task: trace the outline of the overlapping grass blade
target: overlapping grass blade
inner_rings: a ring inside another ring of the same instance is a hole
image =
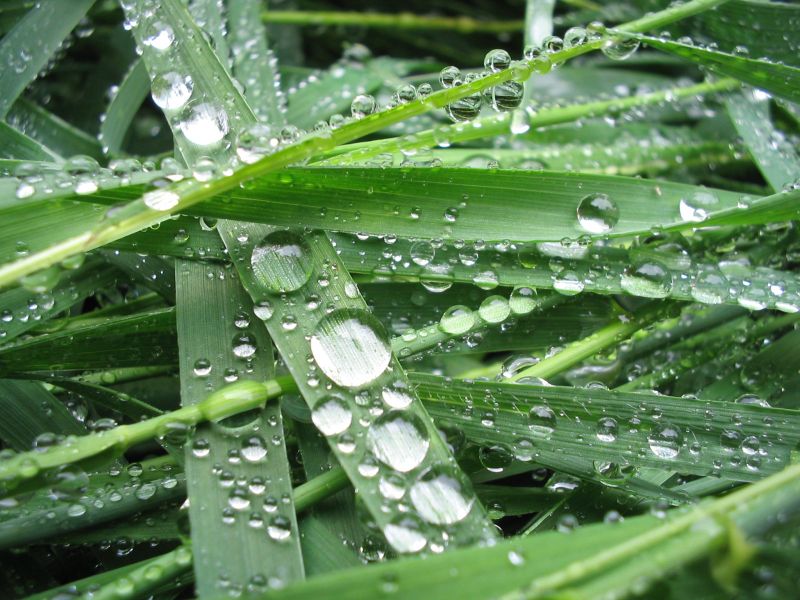
[[[499,596],[521,588],[523,597],[568,590],[576,585],[599,581],[602,576],[620,575],[625,569],[632,569],[643,578],[644,585],[717,548],[725,548],[730,530],[718,524],[720,519],[731,516],[735,526],[756,534],[776,525],[775,514],[796,514],[798,493],[798,467],[794,466],[761,482],[715,502],[691,508],[663,521],[653,516],[632,518],[611,527],[602,524],[583,527],[568,536],[555,531],[521,539],[509,539],[489,548],[471,548],[435,557],[423,562],[408,560],[393,562],[364,569],[342,571],[270,594],[269,598],[304,598],[317,593],[327,593],[342,598],[359,598],[365,590],[383,590],[388,581],[396,598],[417,598],[421,593],[448,595],[461,593],[476,597]],[[618,579],[617,589],[627,591],[631,581],[640,581],[628,572]],[[654,559],[666,543],[671,551],[660,560]],[[697,549],[690,553],[685,550],[692,545]]]
[[[565,388],[514,384],[446,381],[422,374],[414,374],[412,378],[428,409],[438,422],[452,424],[476,443],[505,445],[511,454],[522,454],[535,461],[537,450],[574,455],[604,463],[664,468],[701,475],[713,474],[736,480],[753,481],[788,465],[790,452],[798,439],[797,426],[798,414],[794,411],[723,402],[704,401],[655,395],[622,393],[598,389]]]

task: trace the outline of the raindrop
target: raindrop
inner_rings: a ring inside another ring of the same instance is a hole
[[[495,73],[506,69],[510,66],[511,58],[508,52],[502,49],[493,49],[486,53],[484,60],[484,67],[488,70]]]
[[[481,304],[479,308],[479,315],[483,321],[494,324],[503,322],[510,316],[511,310],[508,300],[504,296],[494,295],[486,298]]]
[[[601,49],[604,55],[613,60],[624,60],[630,57],[638,50],[640,43],[638,39],[631,37],[626,39],[611,38],[603,45]]]
[[[153,79],[151,87],[152,98],[156,105],[165,110],[175,110],[184,106],[188,101],[192,94],[194,84],[192,78],[188,75],[182,75],[176,72],[167,72],[169,73],[159,74]]]
[[[596,435],[599,440],[605,442],[615,442],[618,432],[618,425],[615,419],[608,417],[603,417],[598,421]]]
[[[529,422],[529,427],[535,437],[549,439],[556,426],[556,416],[552,409],[544,405],[535,405],[529,412],[528,418]]]
[[[383,532],[388,543],[399,553],[407,554],[421,551],[427,544],[427,539],[423,531],[423,527],[419,521],[410,516],[399,515],[384,527]]]
[[[180,130],[189,142],[198,146],[211,146],[220,142],[229,131],[229,125],[227,113],[221,108],[207,102],[200,102],[188,105],[180,122]]]
[[[308,282],[313,269],[313,265],[310,251],[305,241],[295,233],[288,231],[276,231],[269,234],[258,244],[252,250],[251,263],[255,277],[263,285],[272,292],[281,293],[294,291],[302,287]]]
[[[635,296],[653,298],[665,298],[671,293],[673,281],[671,272],[658,261],[646,261],[635,265],[629,265],[623,272],[620,282],[622,289]]]
[[[419,466],[426,456],[429,445],[429,436],[423,422],[415,415],[401,411],[391,411],[379,417],[370,427],[368,431],[367,443],[370,450],[380,461],[398,471],[403,472],[408,472]]]
[[[683,437],[679,429],[668,423],[665,423],[660,425],[649,434],[648,438],[648,442],[650,449],[658,458],[665,459],[675,459],[678,455],[683,441]]]
[[[391,350],[387,336],[382,326],[375,317],[363,310],[351,309],[338,309],[324,317],[317,325],[311,337],[310,344],[313,357],[322,372],[338,385],[346,387],[360,387],[373,381],[385,371],[391,359]]]
[[[475,324],[475,315],[472,310],[465,306],[459,305],[454,305],[447,309],[443,314],[439,323],[439,328],[445,333],[452,335],[459,335],[470,331]]]
[[[350,425],[352,421],[352,414],[349,408],[343,400],[337,397],[330,396],[323,399],[316,404],[311,413],[312,421],[319,431],[327,436],[331,436],[344,432]]]
[[[460,522],[469,514],[474,502],[469,485],[464,479],[460,471],[446,466],[438,465],[425,472],[415,481],[410,490],[411,501],[420,516],[427,522],[442,525],[450,525]]]
[[[617,205],[607,194],[599,193],[594,193],[584,196],[580,201],[577,208],[577,215],[578,221],[582,229],[591,234],[601,234],[610,232],[618,222],[619,218],[619,210]]]

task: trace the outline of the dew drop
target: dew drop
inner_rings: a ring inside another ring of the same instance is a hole
[[[465,306],[459,305],[454,305],[447,309],[443,314],[439,323],[439,328],[445,333],[452,335],[459,335],[470,331],[475,324],[475,315],[472,310]]]
[[[675,459],[678,455],[683,441],[683,437],[680,430],[668,423],[665,423],[660,425],[649,434],[648,439],[648,445],[653,454],[662,459]]]
[[[415,481],[410,490],[411,501],[420,516],[427,522],[442,525],[451,525],[461,521],[469,514],[475,500],[470,494],[469,484],[465,482],[460,472],[449,467],[439,465],[433,467],[425,472]]]
[[[671,293],[673,281],[671,272],[658,261],[646,261],[626,267],[622,274],[620,282],[622,289],[635,296],[653,298],[665,298]]]
[[[156,105],[165,110],[175,110],[181,108],[187,103],[193,92],[194,83],[191,77],[187,75],[182,75],[176,72],[170,72],[158,75],[153,79],[151,87],[152,98]]]
[[[189,142],[198,146],[211,146],[220,142],[229,130],[228,114],[223,109],[207,102],[201,102],[193,104],[188,104],[180,122],[180,130]]]
[[[349,408],[343,400],[336,397],[330,396],[321,400],[314,408],[311,413],[312,421],[319,431],[327,436],[331,436],[344,432],[350,425],[352,421],[352,414]]]
[[[304,286],[308,281],[311,275],[313,267],[310,251],[305,241],[296,234],[289,231],[276,231],[269,234],[258,244],[252,250],[251,263],[256,279],[270,291],[278,293],[282,293],[294,291]]]
[[[421,464],[427,453],[430,439],[423,423],[417,416],[403,411],[390,411],[380,416],[370,427],[368,431],[367,443],[370,450],[380,461],[398,471],[407,472],[412,470]]]
[[[310,344],[313,357],[322,372],[338,385],[345,387],[360,387],[373,381],[385,371],[391,359],[391,348],[386,334],[382,326],[374,316],[364,310],[352,309],[338,309],[321,319],[311,337]]]
[[[610,232],[618,222],[619,218],[619,210],[617,205],[607,194],[599,193],[594,193],[584,196],[580,201],[577,208],[577,215],[578,221],[582,229],[591,234],[601,234]]]

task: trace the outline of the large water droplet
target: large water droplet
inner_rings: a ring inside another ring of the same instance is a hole
[[[622,289],[635,296],[653,298],[665,298],[671,293],[673,280],[671,272],[660,263],[653,261],[646,261],[635,265],[631,265],[624,270],[620,282]]]
[[[151,87],[152,98],[156,105],[165,110],[175,110],[185,105],[191,96],[193,91],[193,81],[191,77],[187,75],[182,75],[176,72],[170,72],[158,75],[153,80]]]
[[[294,291],[305,285],[311,276],[313,265],[310,251],[305,241],[295,233],[288,231],[276,231],[269,234],[258,244],[252,250],[251,263],[255,276],[261,284],[273,292],[282,293]]]
[[[340,309],[334,311],[319,321],[312,335],[310,344],[313,357],[323,373],[340,386],[349,387],[360,387],[373,381],[386,370],[391,358],[391,348],[386,334],[381,324],[368,311],[353,309]]]
[[[552,409],[544,405],[537,405],[532,407],[529,413],[529,427],[535,437],[549,439],[556,426],[556,416]]]
[[[468,332],[475,324],[475,316],[472,310],[465,306],[459,305],[455,305],[447,309],[443,314],[440,320],[439,326],[442,331],[451,335],[459,335]]]
[[[368,446],[371,452],[383,463],[401,472],[408,472],[420,465],[424,459],[429,447],[429,436],[422,421],[415,415],[401,411],[391,411],[379,417],[370,427],[368,433]]]
[[[411,501],[421,517],[427,522],[442,525],[450,525],[463,520],[469,513],[475,501],[469,490],[469,484],[465,482],[460,471],[444,466],[435,466],[421,475],[412,486],[410,492]]]
[[[396,517],[388,524],[384,527],[383,532],[386,539],[395,550],[400,553],[415,553],[420,551],[427,545],[427,539],[423,531],[423,526],[415,519],[410,516],[400,516]]]
[[[610,232],[618,222],[619,218],[619,209],[615,202],[607,195],[602,193],[594,193],[585,196],[581,199],[577,208],[577,216],[579,224],[584,231],[593,234],[601,234]]]
[[[652,431],[648,437],[648,443],[651,451],[658,457],[664,459],[675,459],[678,455],[683,441],[683,437],[679,429],[667,423],[658,426]]]
[[[685,221],[692,222],[701,222],[708,218],[709,213],[715,208],[718,203],[718,199],[713,193],[706,191],[695,191],[688,196],[681,199],[679,205],[679,210],[681,218]]]
[[[335,397],[328,397],[321,400],[313,409],[311,415],[314,424],[320,432],[327,436],[335,435],[344,432],[350,425],[352,421],[352,413],[346,404],[342,399]]]
[[[222,108],[207,102],[188,104],[180,123],[180,130],[189,142],[198,146],[210,146],[219,143],[229,131],[229,122],[227,114]]]

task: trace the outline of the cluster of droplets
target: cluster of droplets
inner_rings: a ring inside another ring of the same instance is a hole
[[[393,549],[401,553],[444,550],[450,527],[461,526],[474,506],[474,494],[460,472],[447,461],[436,441],[436,433],[420,414],[412,389],[398,371],[387,332],[362,303],[356,285],[343,276],[340,264],[326,260],[320,269],[313,262],[311,241],[293,231],[276,230],[255,241],[241,234],[231,254],[248,268],[264,298],[255,305],[255,316],[282,332],[282,338],[307,350],[307,372],[298,379],[310,404],[310,420],[327,439],[343,465],[362,483],[358,486],[364,501],[385,511],[399,512],[402,516],[378,527]],[[328,300],[339,298],[338,307]]]

